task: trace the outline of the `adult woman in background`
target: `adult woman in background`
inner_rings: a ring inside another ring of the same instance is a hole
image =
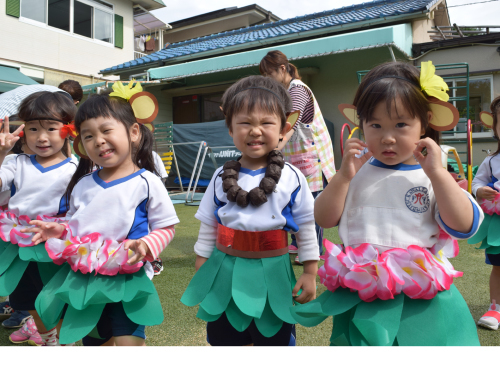
[[[305,175],[310,189],[315,199],[335,173],[334,156],[331,140],[318,104],[310,88],[302,82],[297,69],[293,64],[289,63],[287,58],[281,51],[269,51],[261,61],[259,67],[260,73],[264,76],[270,77],[283,84],[290,94],[294,111],[299,110],[301,115],[291,130],[279,144],[278,149],[282,150],[285,161],[299,168]],[[320,255],[323,251],[322,244],[323,229],[317,225],[316,226]],[[289,253],[296,253],[296,245],[294,235],[292,235],[292,241]]]

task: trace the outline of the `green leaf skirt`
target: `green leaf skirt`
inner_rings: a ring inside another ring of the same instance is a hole
[[[23,275],[30,261],[38,262],[38,268],[44,286],[61,267],[53,263],[48,254],[45,248],[45,242],[38,245],[29,247],[21,247],[15,244],[0,240],[0,296],[6,296],[11,294],[17,286]]]
[[[208,322],[216,321],[224,312],[233,327],[240,332],[245,331],[253,320],[260,333],[268,338],[274,336],[282,326],[283,322],[296,323],[290,312],[290,308],[293,304],[292,291],[296,281],[291,265],[288,253],[284,255],[270,258],[254,259],[235,257],[224,253],[215,248],[212,255],[200,268],[191,281],[181,299],[182,303],[188,306],[199,305],[197,317]]]
[[[80,340],[93,330],[100,318],[106,303],[113,303],[122,302],[125,313],[131,321],[140,325],[151,326],[160,324],[164,318],[163,310],[155,287],[142,268],[137,272],[132,274],[121,274],[114,276],[87,274],[72,271],[68,264],[64,264],[46,285],[37,298],[35,306],[46,328],[53,328],[60,320],[65,304],[69,304],[63,320],[59,339],[61,344],[67,344]]]
[[[480,346],[476,326],[466,303],[457,288],[452,284],[450,290],[439,292],[432,300],[412,299],[402,293],[391,300],[383,300],[377,299],[371,302],[365,302],[360,299],[357,292],[352,292],[348,289],[338,288],[335,292],[327,291],[314,300],[306,304],[291,308],[294,318],[301,324],[308,327],[316,326],[329,316],[333,316],[333,327],[330,342],[331,346]]]
[[[468,239],[468,244],[473,244],[482,243],[478,249],[485,249],[487,254],[500,254],[500,216],[496,214],[491,215],[484,213],[484,219],[480,227],[476,233],[472,238]]]

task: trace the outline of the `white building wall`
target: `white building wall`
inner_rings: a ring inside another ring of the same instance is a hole
[[[91,39],[53,28],[46,28],[24,22],[18,18],[6,15],[5,11],[6,7],[6,0],[0,0],[0,59],[25,63],[40,67],[74,73],[87,76],[97,74],[102,69],[125,62],[133,60],[133,17],[132,2],[127,0],[106,0],[114,5],[114,13],[124,18],[124,49],[117,48],[112,44],[107,45],[95,42]]]

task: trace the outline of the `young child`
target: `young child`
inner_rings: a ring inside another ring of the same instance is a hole
[[[293,304],[293,296],[298,303],[305,303],[315,298],[318,254],[313,213],[313,199],[304,176],[298,169],[283,161],[281,153],[275,150],[279,142],[291,127],[287,120],[297,116],[296,112],[291,114],[291,100],[285,89],[274,80],[260,76],[251,76],[238,81],[223,94],[222,108],[230,134],[236,147],[242,153],[240,161],[229,161],[215,172],[195,216],[201,223],[198,239],[194,249],[197,255],[195,267],[197,271],[180,301],[189,306],[200,304],[197,316],[207,322],[207,340],[212,345],[285,345],[294,344],[294,320],[291,316],[288,307]],[[288,253],[287,232],[296,232],[300,256],[304,264],[304,273],[296,283]]]
[[[29,221],[36,219],[46,221],[54,221],[57,217],[65,214],[64,194],[70,180],[76,169],[76,164],[62,153],[68,143],[69,124],[73,121],[77,109],[65,95],[49,92],[38,92],[30,95],[20,104],[18,116],[25,124],[12,133],[8,133],[9,129],[9,121],[6,117],[3,127],[4,133],[0,133],[0,162],[4,160],[7,154],[21,137],[24,145],[34,154],[21,154],[0,168],[0,177],[1,191],[10,191],[12,196],[9,201],[7,210],[0,213],[0,253],[2,260],[0,267],[0,295],[10,295],[11,306],[16,310],[28,310],[34,319],[45,345],[55,343],[40,319],[35,309],[35,300],[44,285],[59,268],[49,257],[44,244],[34,246],[31,240],[32,235],[21,232],[22,228],[30,227]]]
[[[377,66],[366,75],[358,88],[353,106],[341,105],[341,111],[352,121],[358,123],[363,132],[366,142],[354,138],[347,141],[341,168],[317,200],[315,206],[315,220],[326,229],[339,225],[339,235],[345,248],[326,241],[325,265],[318,272],[327,289],[317,300],[292,310],[300,324],[314,326],[330,315],[335,319],[331,339],[331,345],[479,345],[476,328],[466,303],[453,284],[453,278],[463,274],[454,270],[447,258],[458,254],[458,244],[453,238],[468,238],[475,234],[483,217],[482,212],[468,193],[462,190],[443,166],[441,160],[442,155],[436,130],[447,130],[458,122],[458,111],[448,102],[447,87],[441,77],[434,75],[435,69],[431,62],[422,63],[421,71],[406,63],[393,62]],[[366,146],[368,153],[359,156]]]
[[[109,95],[94,95],[79,107],[75,120],[75,126],[78,133],[74,144],[75,150],[81,157],[80,164],[67,189],[69,207],[65,224],[32,221],[36,228],[26,229],[27,232],[38,232],[32,239],[36,243],[48,239],[47,250],[51,258],[60,265],[66,262],[41,293],[36,301],[43,322],[52,323],[58,320],[65,304],[69,305],[60,331],[60,343],[68,343],[83,338],[84,345],[145,345],[145,325],[157,325],[163,321],[163,311],[156,289],[145,273],[142,258],[153,261],[174,237],[174,225],[179,222],[173,206],[161,181],[154,173],[154,164],[151,151],[153,134],[142,122],[153,120],[144,117],[149,105],[155,105],[152,94],[142,91],[139,83],[133,89],[124,87],[118,82],[113,85],[114,92]],[[142,106],[135,104],[146,101]],[[96,165],[101,168],[94,171]]]
[[[479,168],[472,183],[472,191],[475,195],[486,216],[477,234],[468,243],[475,244],[482,241],[480,248],[485,248],[486,264],[492,265],[492,269],[489,283],[491,304],[487,312],[479,319],[478,324],[494,330],[498,330],[500,319],[500,299],[500,231],[498,230],[500,226],[500,184],[498,181],[500,178],[500,142],[499,138],[500,134],[500,97],[497,97],[490,106],[491,114],[482,112],[481,115],[485,120],[484,124],[493,130],[494,135],[498,142],[498,147],[496,151],[485,159]]]

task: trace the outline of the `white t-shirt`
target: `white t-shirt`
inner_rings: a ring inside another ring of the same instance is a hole
[[[55,165],[45,168],[40,165],[36,160],[36,155],[19,154],[16,158],[1,166],[0,173],[0,178],[2,182],[1,192],[14,190],[14,194],[10,199],[8,206],[9,210],[17,216],[26,215],[33,219],[40,215],[54,216],[66,212],[66,205],[64,199],[64,194],[73,174],[75,173],[77,165],[69,158]]]
[[[216,170],[205,193],[195,217],[202,222],[212,227],[216,227],[220,224],[236,230],[255,231],[283,230],[297,233],[301,224],[304,228],[308,222],[314,227],[314,200],[308,186],[305,176],[295,167],[286,162],[280,180],[272,194],[267,195],[268,201],[257,208],[250,204],[244,208],[239,207],[235,202],[229,202],[222,188],[222,167]],[[258,186],[265,175],[266,168],[253,171],[242,167],[239,174],[238,185],[247,192]],[[297,238],[301,260],[318,260],[318,249],[316,237],[313,229],[310,236]],[[208,245],[201,243],[200,236],[195,246],[195,252],[204,257],[209,257],[215,245],[215,237],[204,237],[212,242]],[[216,235],[215,228],[209,235]]]
[[[157,171],[158,172],[159,172],[162,179],[168,177],[168,173],[166,171],[164,164],[159,155],[159,154],[154,151],[152,151],[155,167]]]
[[[218,223],[235,230],[252,231],[285,230],[297,233],[299,224],[314,221],[314,200],[310,192],[304,175],[296,167],[286,163],[282,171],[280,181],[277,185],[274,193],[267,195],[268,201],[257,208],[250,204],[244,208],[239,207],[235,202],[229,202],[222,188],[222,167],[216,170],[203,197],[195,218],[209,225],[217,227]],[[265,175],[266,168],[253,171],[242,167],[239,174],[238,184],[241,188],[247,191],[259,186],[260,182]]]
[[[5,190],[7,191],[0,192],[0,207],[5,205],[8,204],[9,201],[12,194],[13,193],[9,190]],[[9,162],[17,157],[17,154],[11,154],[6,156],[2,164],[2,166],[3,166]]]
[[[484,217],[483,213],[473,198],[465,190],[461,191],[469,197],[474,211],[474,220],[472,230],[467,233],[460,233],[446,226],[439,215],[439,211],[431,182],[420,165],[386,165],[372,157],[358,172],[351,181],[345,204],[344,210],[339,223],[339,236],[345,246],[350,246],[369,243],[375,246],[381,251],[392,248],[401,248],[406,249],[410,244],[430,248],[437,242],[439,234],[439,226],[453,237],[459,239],[465,239],[474,235],[479,227]]]
[[[500,178],[500,155],[486,157],[480,166],[472,182],[471,186],[473,195],[476,195],[478,188],[483,187],[489,184],[489,183],[493,183],[494,187],[500,191],[500,182],[498,181]]]
[[[144,169],[142,169],[126,177],[106,183],[98,176],[99,170],[85,176],[77,183],[72,192],[70,200],[70,209],[65,217],[72,231],[73,235],[81,237],[91,233],[100,233],[102,238],[120,241],[127,239],[138,239],[147,235],[150,231],[179,223],[173,204],[168,196],[167,191],[157,176]]]

